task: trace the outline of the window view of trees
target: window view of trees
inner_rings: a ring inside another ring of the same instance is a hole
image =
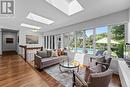
[[[75,32],[71,32],[70,34],[69,32],[69,43],[68,47],[70,51],[75,52],[75,41],[76,35],[75,37]]]
[[[74,49],[78,52],[82,53],[83,51],[83,33],[84,35],[83,31],[80,31],[76,32],[76,49]]]
[[[124,52],[125,38],[125,26],[123,25],[114,25],[113,27],[112,25],[111,34],[111,52],[112,50],[111,55],[115,57],[122,58],[124,57]],[[114,45],[112,40],[116,41],[115,42],[115,43]]]
[[[87,51],[88,54],[93,54],[94,51],[93,46],[94,33],[94,30],[92,29],[88,29],[90,30],[85,30],[85,47]]]
[[[100,50],[101,55],[108,55],[112,57],[113,58],[122,58],[124,57],[124,53],[125,37],[125,26],[123,25],[113,25],[111,26],[107,26],[95,28],[88,29],[80,31],[65,33],[63,34],[64,38],[63,41],[62,43],[61,41],[61,35],[58,35],[57,40],[58,40],[56,44],[58,45],[58,48],[61,48],[61,42],[62,44],[63,42],[64,47],[73,52],[81,52],[79,53],[87,52],[88,54],[92,54],[96,55]],[[48,47],[48,39],[49,41],[48,35],[45,39],[47,44],[47,49]],[[86,50],[88,51],[85,51]]]
[[[96,43],[96,55],[104,55],[103,53],[106,51],[107,51],[108,45],[108,27],[106,26],[104,27],[102,27],[96,28],[95,32],[96,32],[95,38],[96,42],[95,45]],[[97,53],[98,51],[98,54]]]

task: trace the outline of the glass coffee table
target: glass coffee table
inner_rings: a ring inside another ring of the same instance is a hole
[[[60,63],[59,64],[59,69],[61,72],[65,72],[61,69],[64,68],[66,68],[68,72],[69,71],[74,71],[76,68],[77,73],[79,70],[79,65],[81,64],[74,64],[68,61],[64,61]]]

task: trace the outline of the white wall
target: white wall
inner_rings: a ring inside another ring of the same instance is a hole
[[[3,40],[2,43],[3,41],[2,46],[3,51],[17,51],[17,33],[15,32],[3,32],[2,36]],[[7,44],[6,42],[6,38],[13,38],[13,43],[11,43]]]
[[[101,17],[97,18],[87,21],[76,24],[75,24],[68,26],[57,29],[43,33],[46,35],[61,34],[62,33],[71,32],[75,31],[82,30],[95,27],[104,26],[114,24],[124,23],[128,23],[129,18],[128,13],[130,11],[127,10],[123,10],[125,11],[122,11],[108,15]]]
[[[130,7],[129,9],[129,18],[128,29],[128,41],[130,44]]]
[[[42,33],[34,32],[31,31],[33,30],[24,30],[26,29],[22,30],[23,29],[19,30],[19,45],[25,45],[33,47],[36,46],[43,46],[43,37]],[[39,44],[26,44],[26,35],[34,35],[39,36]]]
[[[26,45],[28,47],[37,47],[44,46],[43,43],[44,45],[43,38],[44,38],[42,33],[34,32],[32,32],[31,28],[30,30],[28,29],[29,30],[22,29],[20,30],[19,31],[19,45]],[[39,36],[39,43],[37,44],[26,44],[26,35],[34,35]],[[34,50],[30,51],[32,50],[29,51],[28,49],[27,54],[27,60],[30,59],[28,60],[33,60],[34,59],[34,55],[35,51]],[[23,56],[24,58],[24,50],[23,49],[19,47],[19,54]]]
[[[0,56],[2,53],[2,33],[0,28]]]

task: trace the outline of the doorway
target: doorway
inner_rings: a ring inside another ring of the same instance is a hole
[[[18,52],[18,31],[16,30],[14,30],[2,29],[2,52],[3,56],[5,53],[6,55],[9,54],[9,55],[13,54],[17,54]]]

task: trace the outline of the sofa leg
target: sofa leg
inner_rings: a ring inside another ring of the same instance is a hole
[[[39,69],[38,67],[38,71],[40,72],[44,70],[43,69]]]

